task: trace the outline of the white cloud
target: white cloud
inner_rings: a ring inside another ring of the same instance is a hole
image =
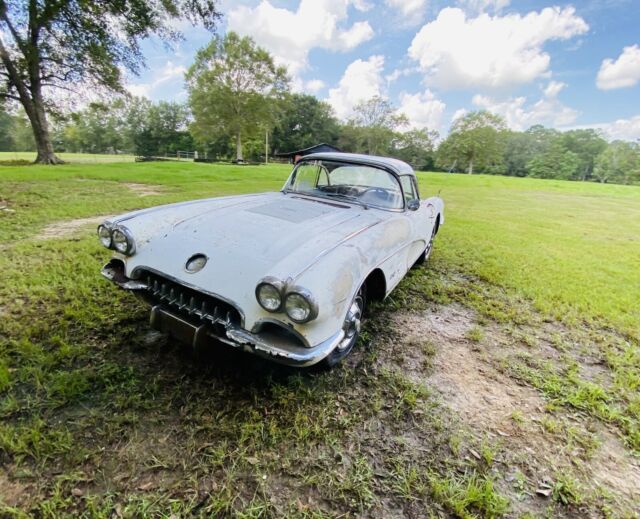
[[[385,79],[389,84],[395,82],[401,77],[405,77],[419,72],[419,69],[416,67],[406,67],[404,68],[399,68],[394,70],[389,74],[385,75]]]
[[[603,60],[597,76],[596,84],[599,89],[606,90],[635,86],[640,80],[640,46],[635,45],[624,48],[623,51],[616,61],[609,59]]]
[[[357,10],[361,12],[366,12],[373,8],[373,4],[370,3],[365,0],[353,0],[353,4],[356,9]]]
[[[546,88],[543,91],[545,96],[550,97],[555,97],[568,85],[563,82],[554,81],[550,81]]]
[[[291,90],[296,93],[306,93],[315,95],[327,85],[322,80],[318,79],[304,80],[302,78],[295,76],[291,83]]]
[[[587,128],[601,130],[604,135],[604,137],[612,141],[615,140],[623,140],[636,142],[640,141],[640,114],[627,119],[619,119],[612,122],[604,123],[599,123],[588,125],[575,126],[570,128],[562,128],[565,129],[582,129]]]
[[[380,55],[375,55],[366,60],[358,59],[350,64],[346,69],[337,87],[329,90],[328,102],[332,105],[339,118],[347,118],[352,112],[353,107],[359,103],[377,95],[381,95],[383,90],[384,80],[382,75],[384,66],[384,57]]]
[[[167,61],[164,66],[157,71],[151,81],[144,83],[128,83],[124,86],[131,94],[136,96],[153,97],[154,92],[157,88],[166,83],[178,80],[180,83],[175,96],[176,98],[184,96],[183,84],[184,74],[188,71],[184,66],[175,64],[171,61]]]
[[[308,54],[311,49],[318,48],[340,51],[348,51],[373,37],[373,30],[367,21],[355,23],[349,27],[341,27],[348,17],[348,9],[350,5],[361,11],[370,8],[369,4],[362,0],[301,0],[296,11],[276,7],[268,0],[263,0],[254,8],[240,6],[232,9],[228,14],[228,29],[243,35],[248,35],[274,55],[277,62],[286,65],[294,77],[308,66]]]
[[[456,8],[444,8],[435,20],[424,25],[414,38],[409,49],[409,56],[418,62],[428,81],[443,88],[467,88],[472,85],[478,88],[497,89],[524,84],[549,74],[550,55],[542,50],[545,43],[552,40],[565,40],[585,32],[589,29],[585,21],[576,15],[573,7],[550,7],[537,12],[533,11],[525,15],[515,14],[500,16],[481,15],[475,18],[468,18],[463,10]]]
[[[457,2],[468,14],[478,14],[488,12],[498,13],[510,5],[510,0],[458,0]]]
[[[468,110],[463,108],[459,108],[461,109],[456,110],[451,119],[451,123],[453,123],[462,117],[464,117],[468,112]]]
[[[435,97],[435,96],[428,88],[425,92],[416,94],[402,93],[400,96],[400,104],[399,111],[408,117],[411,128],[421,128],[426,127],[430,129],[434,129],[439,130],[442,123],[442,117],[446,106],[445,103]]]
[[[526,105],[526,98],[522,96],[499,101],[483,95],[475,95],[472,100],[473,104],[480,108],[485,109],[503,116],[511,129],[522,131],[536,124],[555,126],[565,126],[573,123],[579,115],[577,111],[565,105],[558,100],[557,96],[567,84],[552,80],[544,90],[544,97],[530,106]]]
[[[387,5],[396,9],[404,16],[409,17],[421,17],[424,13],[428,4],[428,0],[384,0]]]
[[[313,80],[306,81],[305,84],[305,90],[311,93],[316,93],[321,90],[325,87],[325,83],[322,80],[318,79],[311,79]]]

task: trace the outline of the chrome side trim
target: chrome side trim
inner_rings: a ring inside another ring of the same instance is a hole
[[[320,259],[328,254],[343,244],[357,236],[363,232],[379,224],[383,220],[377,220],[348,235],[336,243],[327,248],[322,251],[305,267],[290,278],[293,282],[297,281],[299,277],[303,274],[319,261]]]

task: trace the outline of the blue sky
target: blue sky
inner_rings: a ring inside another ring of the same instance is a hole
[[[573,2],[520,0],[274,0],[223,0],[220,5],[225,17],[218,31],[232,30],[251,37],[273,54],[277,61],[288,66],[294,88],[328,101],[342,120],[348,118],[355,103],[377,94],[386,97],[409,118],[412,127],[430,127],[445,135],[453,119],[466,111],[484,108],[503,115],[511,128],[523,130],[535,123],[557,128],[598,127],[610,138],[640,140],[640,0],[578,0]],[[195,51],[209,41],[210,33],[176,21],[186,38],[172,48],[152,39],[142,45],[148,66],[138,77],[129,77],[129,91],[156,100],[185,100],[183,74],[192,61]]]

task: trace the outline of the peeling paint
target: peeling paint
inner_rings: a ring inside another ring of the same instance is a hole
[[[197,290],[217,294],[240,310],[244,317],[243,328],[227,329],[227,339],[255,349],[274,347],[257,340],[251,332],[259,322],[269,319],[279,321],[295,330],[311,346],[326,344],[341,330],[349,304],[368,275],[375,269],[380,269],[385,277],[387,293],[395,287],[424,250],[437,220],[430,216],[434,207],[444,222],[442,199],[434,197],[422,202],[416,210],[386,210],[343,201],[318,204],[319,199],[298,196],[294,193],[280,192],[217,198],[159,207],[127,214],[110,220],[127,228],[136,241],[136,253],[130,257],[116,255],[124,264],[124,274],[133,279],[138,269],[150,269]],[[281,280],[285,286],[297,285],[308,291],[317,302],[319,310],[317,318],[305,324],[293,323],[284,312],[270,313],[263,309],[254,298],[257,282],[268,276]],[[206,265],[198,272],[186,272],[185,263],[195,253],[208,257]],[[402,174],[409,174],[410,169],[405,163]]]

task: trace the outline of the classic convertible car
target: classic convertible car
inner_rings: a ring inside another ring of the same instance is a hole
[[[135,293],[151,305],[150,326],[196,347],[221,342],[289,365],[308,366],[321,362],[331,367],[349,355],[357,340],[367,301],[384,299],[415,263],[426,261],[432,250],[434,238],[444,221],[443,202],[438,196],[420,200],[415,174],[408,164],[389,158],[342,153],[318,153],[304,157],[296,166],[280,192],[202,199],[136,211],[106,221],[97,228],[101,244],[114,251],[112,260],[101,270],[104,276],[124,289]]]

